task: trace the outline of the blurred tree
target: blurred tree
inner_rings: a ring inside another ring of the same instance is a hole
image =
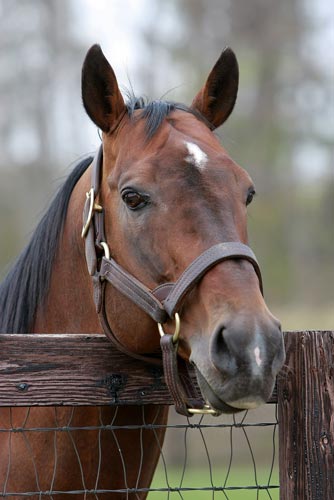
[[[0,53],[0,101],[1,105],[0,126],[0,138],[2,182],[0,238],[1,242],[0,257],[0,269],[22,246],[23,240],[31,230],[28,215],[40,213],[54,189],[51,181],[61,164],[63,169],[68,160],[64,161],[66,148],[72,147],[76,153],[85,151],[83,143],[80,147],[77,131],[80,124],[81,101],[79,91],[80,65],[84,54],[80,43],[73,35],[71,29],[73,22],[71,1],[35,0],[0,0],[0,44],[2,49]],[[77,96],[77,101],[73,100],[73,95]]]
[[[79,95],[77,102],[73,102],[72,95],[78,95],[78,60],[81,61],[83,52],[81,44],[72,33],[73,20],[71,6],[71,1],[35,0],[0,0],[0,41],[1,45],[0,64],[3,69],[0,74],[0,89],[2,113],[0,119],[0,143],[2,154],[2,162],[15,166],[25,164],[45,165],[47,159],[53,159],[55,163],[63,161],[64,139],[68,143],[75,137],[77,122],[75,118],[76,111],[81,104]],[[62,120],[63,116],[66,111],[66,119]]]
[[[247,169],[254,179],[260,196],[250,209],[250,226],[251,242],[263,265],[267,297],[276,303],[307,302],[314,301],[314,290],[310,292],[310,282],[318,287],[318,302],[325,302],[333,292],[332,280],[325,278],[329,268],[334,269],[333,262],[334,227],[325,225],[325,217],[319,218],[325,203],[326,211],[332,209],[325,201],[324,187],[333,176],[330,151],[333,146],[333,136],[319,119],[327,108],[327,123],[334,111],[330,93],[332,89],[333,81],[326,65],[319,64],[318,53],[306,49],[320,27],[305,0],[254,0],[247,2],[240,0],[175,0],[167,3],[159,0],[154,3],[156,11],[147,27],[146,36],[152,64],[145,67],[145,77],[153,95],[157,84],[161,87],[156,75],[160,75],[166,85],[173,81],[175,72],[186,84],[174,91],[177,99],[190,101],[204,80],[223,47],[230,44],[236,52],[240,63],[241,75],[239,98],[233,116],[222,129],[223,143],[234,159]],[[309,159],[305,153],[314,142],[320,152],[314,156],[319,165],[320,172],[311,164],[311,177],[306,176]],[[317,187],[313,190],[310,205],[308,196],[312,175],[317,178]],[[322,261],[315,264],[318,255],[322,255]],[[333,209],[328,215],[333,219]]]

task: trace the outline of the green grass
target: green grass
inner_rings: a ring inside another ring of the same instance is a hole
[[[253,467],[245,466],[234,466],[232,467],[225,486],[228,488],[247,486],[253,487],[253,489],[237,489],[225,490],[225,494],[221,491],[194,491],[170,492],[168,497],[168,492],[151,492],[148,497],[149,500],[175,499],[180,498],[188,500],[217,500],[224,499],[235,500],[268,499],[279,500],[279,488],[269,489],[269,493],[265,490],[257,490]],[[186,472],[182,484],[180,484],[182,473],[182,469],[168,467],[168,480],[166,477],[163,468],[159,467],[155,475],[151,488],[157,488],[178,487],[189,488],[220,487],[224,486],[227,471],[224,469],[222,474],[216,466],[212,473],[212,483],[208,468],[189,468]],[[265,487],[268,483],[269,469],[262,466],[257,468],[257,484]],[[272,485],[279,485],[278,471],[274,470],[270,483]]]

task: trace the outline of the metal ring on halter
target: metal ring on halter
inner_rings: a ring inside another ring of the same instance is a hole
[[[174,317],[175,321],[175,330],[173,336],[173,341],[175,344],[178,340],[180,331],[180,318],[178,313],[175,313]],[[158,323],[158,329],[161,337],[162,337],[166,334],[163,329],[163,327],[161,323]]]
[[[105,258],[109,260],[110,258],[110,251],[108,246],[106,242],[100,242],[100,244],[103,248],[105,253]]]

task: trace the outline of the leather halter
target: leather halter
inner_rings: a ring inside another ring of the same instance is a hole
[[[166,283],[151,290],[120,266],[110,255],[104,232],[104,209],[95,202],[100,189],[100,185],[102,174],[103,154],[101,145],[93,160],[92,167],[92,183],[90,191],[86,195],[86,202],[84,207],[82,236],[85,240],[85,251],[88,270],[92,278],[94,286],[94,300],[99,318],[104,332],[119,350],[135,358],[154,364],[161,364],[161,357],[137,354],[130,351],[121,344],[110,328],[105,307],[105,286],[109,283],[134,303],[160,325],[159,331],[163,332],[161,325],[170,319],[174,319],[181,307],[186,296],[209,270],[220,262],[233,259],[243,259],[251,263],[258,277],[261,291],[263,291],[261,274],[260,269],[253,251],[246,245],[239,242],[230,242],[220,243],[206,250],[188,266],[175,283]],[[166,383],[174,400],[176,411],[184,415],[190,416],[195,413],[207,413],[216,414],[215,410],[208,408],[192,383],[188,371],[188,363],[177,356],[177,349],[178,343],[172,335],[162,333],[161,341],[162,358]]]

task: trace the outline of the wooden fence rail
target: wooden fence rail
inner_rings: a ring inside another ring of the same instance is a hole
[[[2,334],[0,338],[0,406],[116,405],[137,404],[173,404],[165,384],[162,370],[157,366],[144,364],[117,351],[104,336],[87,334]],[[285,339],[287,357],[285,366],[277,378],[277,387],[270,402],[278,403],[279,427],[280,500],[334,500],[334,331],[306,331],[301,332],[286,332]]]

